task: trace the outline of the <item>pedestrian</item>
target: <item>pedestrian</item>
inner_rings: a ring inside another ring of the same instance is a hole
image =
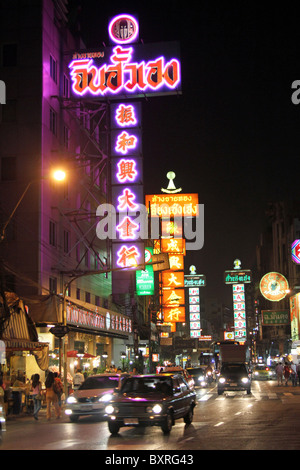
[[[77,390],[84,381],[84,376],[81,369],[78,369],[75,374],[73,378],[73,386],[74,390]]]
[[[296,367],[296,371],[298,376],[299,387],[300,385],[300,362],[299,362]]]
[[[64,390],[63,389],[63,385],[58,372],[54,372],[54,383],[53,387],[56,394],[57,394],[58,400],[58,404],[61,411],[62,401],[62,397],[61,399]]]
[[[290,369],[287,363],[285,363],[284,370],[285,386],[288,386],[288,382],[290,375]]]
[[[38,420],[38,413],[42,406],[42,383],[41,383],[39,374],[34,374],[32,380],[32,385],[31,383],[32,391],[31,389],[32,394],[33,402],[34,403],[33,416],[35,420]]]
[[[298,385],[297,384],[297,378],[296,363],[295,365],[292,361],[291,363],[290,369],[292,384],[294,386]]]
[[[46,396],[47,414],[46,414],[48,422],[51,418],[51,406],[53,403],[55,411],[55,415],[57,419],[60,418],[60,409],[58,403],[58,399],[57,395],[54,390],[53,386],[54,382],[54,373],[50,371],[47,376],[45,383],[46,389]]]
[[[275,369],[277,377],[278,386],[281,385],[283,385],[283,373],[284,369],[282,364],[280,363],[278,363]]]

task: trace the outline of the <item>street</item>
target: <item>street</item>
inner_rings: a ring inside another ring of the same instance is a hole
[[[278,386],[276,381],[266,382],[253,380],[251,396],[241,392],[227,392],[218,397],[215,382],[210,388],[197,391],[198,403],[195,410],[193,423],[187,427],[181,419],[176,422],[169,436],[164,435],[159,427],[137,428],[122,428],[117,436],[110,436],[106,422],[87,417],[81,418],[78,423],[71,423],[65,415],[59,420],[47,421],[44,408],[40,413],[39,421],[35,421],[31,416],[12,417],[7,420],[7,430],[4,435],[0,450],[98,450],[114,452],[118,455],[122,455],[122,451],[132,452],[137,451],[149,451],[154,455],[168,451],[181,452],[209,450],[300,450],[300,387]]]

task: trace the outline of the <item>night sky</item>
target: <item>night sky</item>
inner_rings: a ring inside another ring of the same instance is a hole
[[[126,1],[105,2],[90,0],[71,0],[70,5],[82,4],[79,18],[82,24],[82,35],[88,48],[95,48],[104,42],[108,45],[107,25],[110,17],[121,13],[138,14],[141,38],[146,43],[176,40],[180,41],[182,73],[182,95],[153,98],[143,101],[143,132],[144,186],[146,194],[159,193],[167,184],[166,173],[171,170],[176,173],[175,184],[186,192],[197,192],[205,211],[205,237],[203,250],[188,252],[185,265],[195,264],[198,272],[207,276],[207,295],[218,297],[220,301],[231,302],[231,288],[224,285],[224,270],[233,268],[233,259],[240,258],[243,268],[252,268],[259,236],[266,224],[265,212],[268,202],[292,198],[300,200],[299,182],[300,108],[291,102],[292,82],[300,78],[300,7],[280,7],[276,4],[263,5],[259,2],[232,2],[232,7],[226,2],[197,2],[195,11],[185,2],[160,0],[148,2]]]

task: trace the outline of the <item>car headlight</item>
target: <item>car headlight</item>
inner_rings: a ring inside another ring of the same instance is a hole
[[[107,393],[105,394],[99,398],[99,401],[102,402],[107,402],[111,400],[113,396],[111,393]]]
[[[220,377],[219,380],[220,383],[225,383],[225,378],[224,377]]]
[[[72,395],[68,397],[66,401],[67,401],[68,404],[72,404],[77,403],[77,401],[76,397],[75,397]]]
[[[248,384],[248,378],[244,377],[242,378],[242,382],[246,384],[247,382]]]
[[[259,375],[259,372],[255,371],[254,374],[255,375]]]
[[[156,404],[153,406],[148,406],[146,409],[147,412],[152,413],[152,412],[156,414],[157,414],[161,413],[163,408],[162,407],[160,404]]]
[[[118,412],[118,408],[111,405],[107,405],[105,408],[105,412],[108,414],[118,413],[116,412]]]

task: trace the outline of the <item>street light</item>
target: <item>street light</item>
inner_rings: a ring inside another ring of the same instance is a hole
[[[0,242],[4,241],[6,229],[14,215],[17,209],[18,208],[29,189],[32,184],[41,181],[45,179],[47,179],[47,177],[43,177],[36,179],[32,180],[28,183],[16,204],[9,217],[5,223],[2,229],[0,237]],[[60,169],[54,169],[50,174],[50,176],[54,179],[59,182],[64,181],[66,177],[66,174],[64,170]]]

